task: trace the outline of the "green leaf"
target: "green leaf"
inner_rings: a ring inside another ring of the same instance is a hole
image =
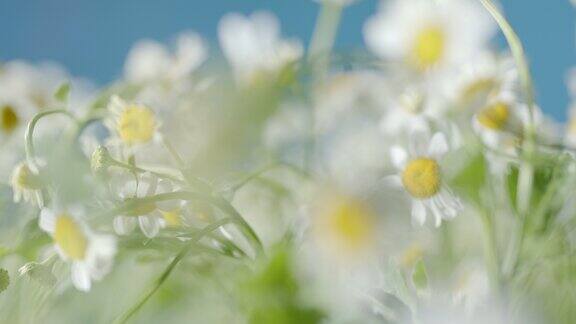
[[[412,280],[415,287],[420,290],[426,289],[428,286],[428,278],[426,268],[423,261],[419,260],[416,264],[413,271],[412,276]]]
[[[7,270],[0,268],[0,293],[7,289],[8,285],[9,285],[10,281],[9,275]]]
[[[485,183],[487,170],[486,162],[483,155],[479,152],[469,158],[467,165],[461,169],[459,173],[452,179],[452,186],[463,196],[471,201],[478,203],[481,203],[481,199],[480,192]]]
[[[57,90],[54,95],[55,99],[59,101],[60,102],[67,102],[69,96],[70,88],[70,83],[68,82],[64,83],[57,89]]]

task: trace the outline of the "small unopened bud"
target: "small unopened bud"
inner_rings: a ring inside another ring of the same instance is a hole
[[[111,165],[112,159],[109,152],[107,148],[103,146],[98,146],[93,153],[91,157],[91,168],[94,174],[99,175],[104,175],[110,165]]]
[[[0,268],[0,293],[4,291],[8,286],[10,282],[10,280],[9,275],[7,270]]]
[[[43,264],[34,262],[30,262],[22,266],[18,271],[21,276],[26,276],[35,281],[45,286],[50,287],[55,286],[57,279],[52,273],[49,267]]]

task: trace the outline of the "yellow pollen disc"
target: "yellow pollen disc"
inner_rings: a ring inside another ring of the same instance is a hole
[[[58,216],[55,224],[54,241],[67,256],[74,260],[81,260],[85,257],[87,246],[87,241],[85,236],[78,224],[67,214],[63,214]]]
[[[13,107],[8,105],[1,108],[0,117],[0,129],[5,133],[9,134],[13,132],[19,124],[20,120]]]
[[[126,107],[119,117],[117,123],[117,131],[122,141],[129,145],[147,143],[153,138],[156,128],[156,120],[153,112],[147,107],[134,105]]]
[[[510,110],[508,105],[504,103],[497,103],[487,107],[478,113],[477,118],[478,122],[485,127],[494,130],[500,130],[504,129],[509,119],[510,114]]]
[[[440,168],[438,164],[435,160],[427,158],[418,158],[409,162],[402,174],[402,181],[405,188],[414,198],[423,199],[429,198],[435,195],[440,189]]]
[[[182,221],[180,217],[180,211],[178,210],[173,210],[171,211],[161,211],[161,213],[166,223],[169,227],[179,227],[182,225]]]
[[[437,26],[431,26],[424,29],[416,36],[412,49],[411,58],[413,64],[419,69],[423,70],[432,67],[441,61],[444,55],[445,51],[446,42],[444,30]]]
[[[342,201],[334,202],[336,204],[327,210],[325,229],[337,245],[338,248],[346,250],[348,252],[356,252],[370,246],[374,238],[374,216],[361,202],[343,197]]]

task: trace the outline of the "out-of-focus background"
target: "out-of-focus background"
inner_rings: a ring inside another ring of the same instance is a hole
[[[179,31],[192,30],[199,32],[215,44],[217,25],[220,17],[227,12],[236,11],[247,13],[260,9],[270,10],[280,17],[285,34],[298,37],[307,42],[313,28],[318,9],[318,4],[310,0],[98,0],[0,0],[0,61],[20,58],[34,61],[51,60],[63,64],[72,74],[89,78],[101,85],[107,83],[120,75],[124,59],[131,45],[139,39],[148,38],[169,42]],[[574,10],[568,0],[502,0],[503,9],[525,43],[537,86],[538,98],[543,110],[558,120],[564,120],[569,98],[564,81],[568,69],[576,64]],[[362,26],[365,19],[374,12],[378,0],[362,0],[345,11],[337,44],[341,49],[362,46]],[[500,37],[500,45],[505,44]]]

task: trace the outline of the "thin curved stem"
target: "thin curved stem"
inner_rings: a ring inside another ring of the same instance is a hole
[[[198,241],[215,230],[233,221],[231,218],[224,218],[213,223],[205,227],[194,236],[181,250],[156,280],[152,288],[146,293],[131,307],[123,314],[117,318],[114,322],[120,324],[126,323],[129,319],[141,309],[144,305],[159,289],[169,277],[178,264],[188,253]]]
[[[77,120],[73,114],[68,111],[64,109],[55,109],[43,111],[37,114],[32,118],[28,124],[27,129],[25,135],[25,148],[26,158],[29,164],[36,168],[38,167],[35,159],[36,155],[33,141],[34,137],[34,131],[37,124],[41,119],[47,116],[57,114],[62,114],[68,117],[77,123]]]

